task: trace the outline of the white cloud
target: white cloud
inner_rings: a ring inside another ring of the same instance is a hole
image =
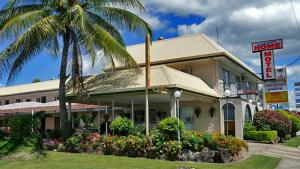
[[[249,1],[233,0],[172,0],[172,2],[164,0],[142,0],[148,10],[149,10],[153,13],[171,13],[179,16],[194,15],[204,16],[206,19],[202,22],[197,22],[189,24],[178,25],[177,30],[179,35],[182,35],[198,33],[204,33],[216,40],[216,27],[218,27],[219,32],[219,44],[251,66],[255,71],[260,72],[260,61],[259,54],[253,54],[251,50],[251,42],[279,38],[283,38],[284,42],[284,49],[275,51],[275,58],[278,64],[283,65],[282,61],[286,62],[294,60],[294,57],[300,55],[300,50],[299,46],[300,42],[300,33],[297,28],[295,20],[291,8],[290,1],[274,0],[253,0]],[[289,80],[291,84],[297,81],[300,81],[300,65],[299,63],[287,68]],[[300,23],[300,0],[293,0],[293,2],[296,14]],[[289,90],[291,105],[294,105],[293,91]]]
[[[98,56],[95,61],[94,68],[93,66],[91,58],[87,57],[88,56],[83,56],[83,65],[82,67],[83,75],[85,75],[98,74],[102,72],[102,71],[105,67],[107,63],[106,59],[105,58],[102,53],[103,52],[98,52],[98,53],[97,57]]]

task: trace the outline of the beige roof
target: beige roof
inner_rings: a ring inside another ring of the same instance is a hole
[[[256,73],[249,67],[239,59],[233,55],[225,49],[219,45],[206,35],[202,34],[195,34],[193,35],[183,36],[174,38],[156,41],[152,42],[150,53],[151,63],[154,64],[162,64],[174,61],[177,61],[189,59],[196,59],[203,58],[211,56],[225,56],[234,61],[242,67],[256,76]],[[143,43],[141,44],[133,45],[127,47],[128,52],[131,54],[138,64],[145,64],[145,44]],[[115,64],[117,67],[122,65]]]
[[[51,80],[47,81],[44,81],[36,83],[31,83],[19,85],[4,87],[0,87],[0,97],[2,96],[6,96],[20,94],[35,92],[47,91],[56,90],[59,88],[59,80]]]
[[[94,75],[90,77],[85,81],[89,94],[104,94],[122,92],[126,92],[144,90],[145,86],[145,69],[141,68],[137,74],[134,70],[127,70],[125,69],[121,70],[117,70],[112,73],[106,73],[99,75]],[[150,88],[179,88],[190,91],[209,96],[216,97],[220,97],[218,93],[199,78],[194,76],[171,68],[164,65],[159,65],[157,66],[151,66],[150,77],[151,81]],[[70,91],[69,95],[73,94]]]

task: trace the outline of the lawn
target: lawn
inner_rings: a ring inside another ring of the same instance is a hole
[[[300,136],[296,136],[298,137],[294,137],[287,141],[287,142],[281,144],[283,145],[291,147],[299,147],[300,145]]]
[[[217,164],[197,163],[177,162],[157,160],[153,160],[138,158],[134,158],[111,156],[107,156],[87,154],[76,154],[66,153],[50,152],[46,152],[46,155],[42,158],[30,160],[16,160],[18,159],[10,160],[0,160],[0,168],[3,169],[70,169],[133,169],[156,169],[160,168],[167,169],[176,169],[182,166],[189,167],[211,169],[273,169],[276,167],[280,160],[281,159],[257,155],[253,155],[249,158],[241,162],[230,164]]]

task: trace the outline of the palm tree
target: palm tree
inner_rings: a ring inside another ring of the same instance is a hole
[[[97,59],[97,54],[101,51],[113,68],[116,61],[128,67],[133,67],[137,64],[126,50],[124,41],[118,29],[126,30],[142,34],[152,34],[151,27],[146,22],[131,11],[144,11],[143,5],[137,0],[10,0],[0,12],[0,39],[12,41],[0,54],[0,73],[2,77],[8,73],[8,81],[13,80],[25,64],[45,49],[50,50],[57,56],[60,54],[60,46],[62,46],[60,71],[59,97],[62,134],[64,138],[68,137],[71,132],[71,128],[67,113],[65,83],[69,76],[67,68],[70,64],[70,75],[72,78],[74,88],[80,88],[82,71],[82,53],[89,56],[94,66]]]

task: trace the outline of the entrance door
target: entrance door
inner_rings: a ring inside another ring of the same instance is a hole
[[[189,130],[193,130],[193,108],[191,107],[182,107],[180,110],[180,119],[184,122],[185,126],[186,129]]]
[[[235,108],[233,104],[229,103],[223,106],[224,118],[224,124],[225,132],[223,132],[227,135],[230,135],[235,136]],[[227,111],[228,109],[228,113]]]

